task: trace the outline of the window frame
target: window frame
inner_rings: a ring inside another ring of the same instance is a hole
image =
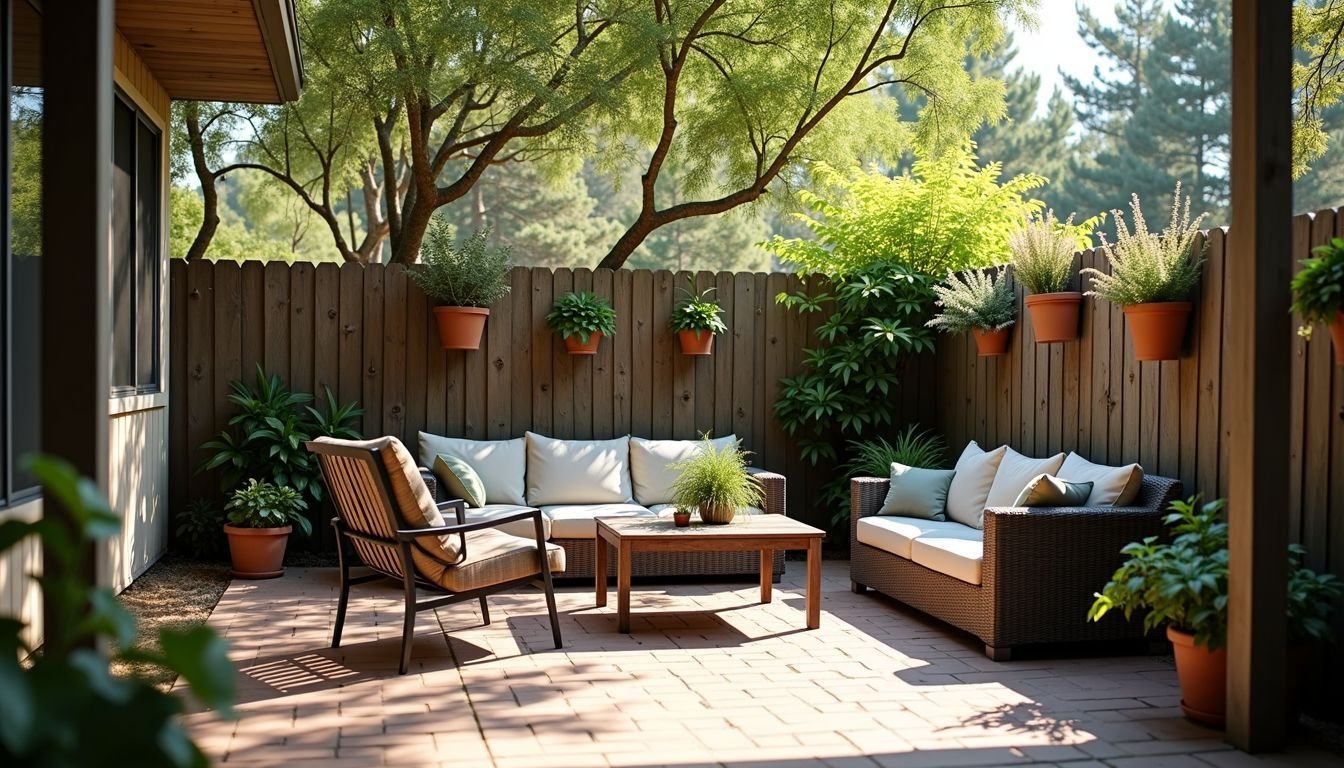
[[[145,237],[153,243],[153,252],[148,256],[155,270],[155,294],[152,305],[155,309],[152,328],[156,345],[151,352],[154,359],[155,377],[151,384],[119,384],[109,381],[109,396],[113,401],[164,393],[163,279],[164,275],[162,231],[163,227],[162,195],[163,191],[163,131],[128,93],[119,86],[114,84],[114,98],[129,110],[135,119],[136,130],[132,130],[132,176],[131,193],[138,206],[140,202],[139,162],[141,158],[140,127],[146,128],[155,139],[152,156],[157,175],[154,181],[156,199],[150,202],[153,224],[151,236],[140,231],[138,207],[131,218],[130,235],[131,276],[130,323],[132,358],[131,370],[134,378],[138,377],[142,351],[139,347],[140,312],[141,304],[139,295],[141,256],[138,250],[141,238]],[[112,340],[115,341],[116,328],[111,326]]]

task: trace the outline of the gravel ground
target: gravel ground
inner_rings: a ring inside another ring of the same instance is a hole
[[[155,564],[121,594],[121,602],[136,618],[139,630],[138,645],[146,649],[158,650],[158,630],[168,628],[188,628],[205,622],[230,582],[228,564],[221,562],[204,562],[168,555]],[[170,688],[176,675],[157,667],[139,664],[132,665],[116,663],[111,670],[116,674],[139,673],[163,688]]]

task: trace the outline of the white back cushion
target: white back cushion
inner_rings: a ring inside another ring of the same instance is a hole
[[[524,482],[526,455],[526,441],[522,438],[494,441],[483,441],[447,437],[419,432],[419,461],[421,466],[432,467],[436,456],[443,454],[454,456],[466,461],[478,474],[485,489],[486,504],[525,505]]]
[[[702,440],[650,440],[631,436],[629,440],[629,458],[634,500],[646,506],[673,502],[673,486],[681,473],[667,465],[688,460],[699,453]],[[724,437],[711,439],[710,444],[717,450],[722,450],[725,446],[737,444],[736,436],[731,434]]]
[[[971,441],[964,450],[955,467],[955,474],[949,487],[947,498],[947,519],[977,528],[981,527],[983,512],[1000,463],[1008,449],[1004,445],[988,452],[981,449],[975,441]]]
[[[628,437],[600,441],[560,440],[527,431],[527,503],[532,506],[569,504],[624,503],[632,499]]]
[[[1026,456],[1006,447],[1006,451],[997,471],[986,502],[986,507],[1012,507],[1021,493],[1032,480],[1041,474],[1056,475],[1066,456],[1062,453],[1043,459],[1036,459]]]
[[[1071,452],[1065,459],[1058,472],[1052,473],[1061,479],[1073,482],[1093,482],[1093,489],[1085,506],[1091,507],[1104,506],[1126,506],[1136,498],[1141,487],[1143,476],[1143,469],[1136,463],[1118,467],[1095,464]]]

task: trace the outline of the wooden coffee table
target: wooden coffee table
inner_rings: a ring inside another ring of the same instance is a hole
[[[628,633],[630,625],[631,562],[633,553],[647,551],[679,552],[694,551],[760,551],[760,591],[762,604],[772,601],[773,562],[775,550],[807,550],[806,616],[808,629],[818,629],[820,620],[821,584],[821,543],[825,535],[824,531],[778,514],[755,515],[739,515],[729,525],[712,525],[696,522],[691,527],[677,528],[670,518],[597,517],[596,522],[597,535],[595,569],[596,606],[603,607],[607,605],[607,544],[617,550],[617,611],[619,632]]]

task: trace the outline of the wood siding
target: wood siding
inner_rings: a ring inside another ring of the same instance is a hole
[[[160,405],[111,415],[109,426],[109,499],[112,509],[120,514],[122,519],[121,533],[106,542],[100,560],[99,584],[120,592],[155,562],[166,552],[170,524],[168,512],[168,410]]]
[[[37,647],[42,642],[42,596],[38,583],[31,575],[41,574],[42,552],[39,539],[30,535],[0,555],[0,616],[13,617],[25,624],[21,637],[29,647]],[[42,500],[36,499],[4,510],[3,519],[33,522],[41,518]]]
[[[167,91],[124,35],[119,30],[114,33],[114,80],[157,124],[160,128],[166,132],[170,115],[170,98]]]

